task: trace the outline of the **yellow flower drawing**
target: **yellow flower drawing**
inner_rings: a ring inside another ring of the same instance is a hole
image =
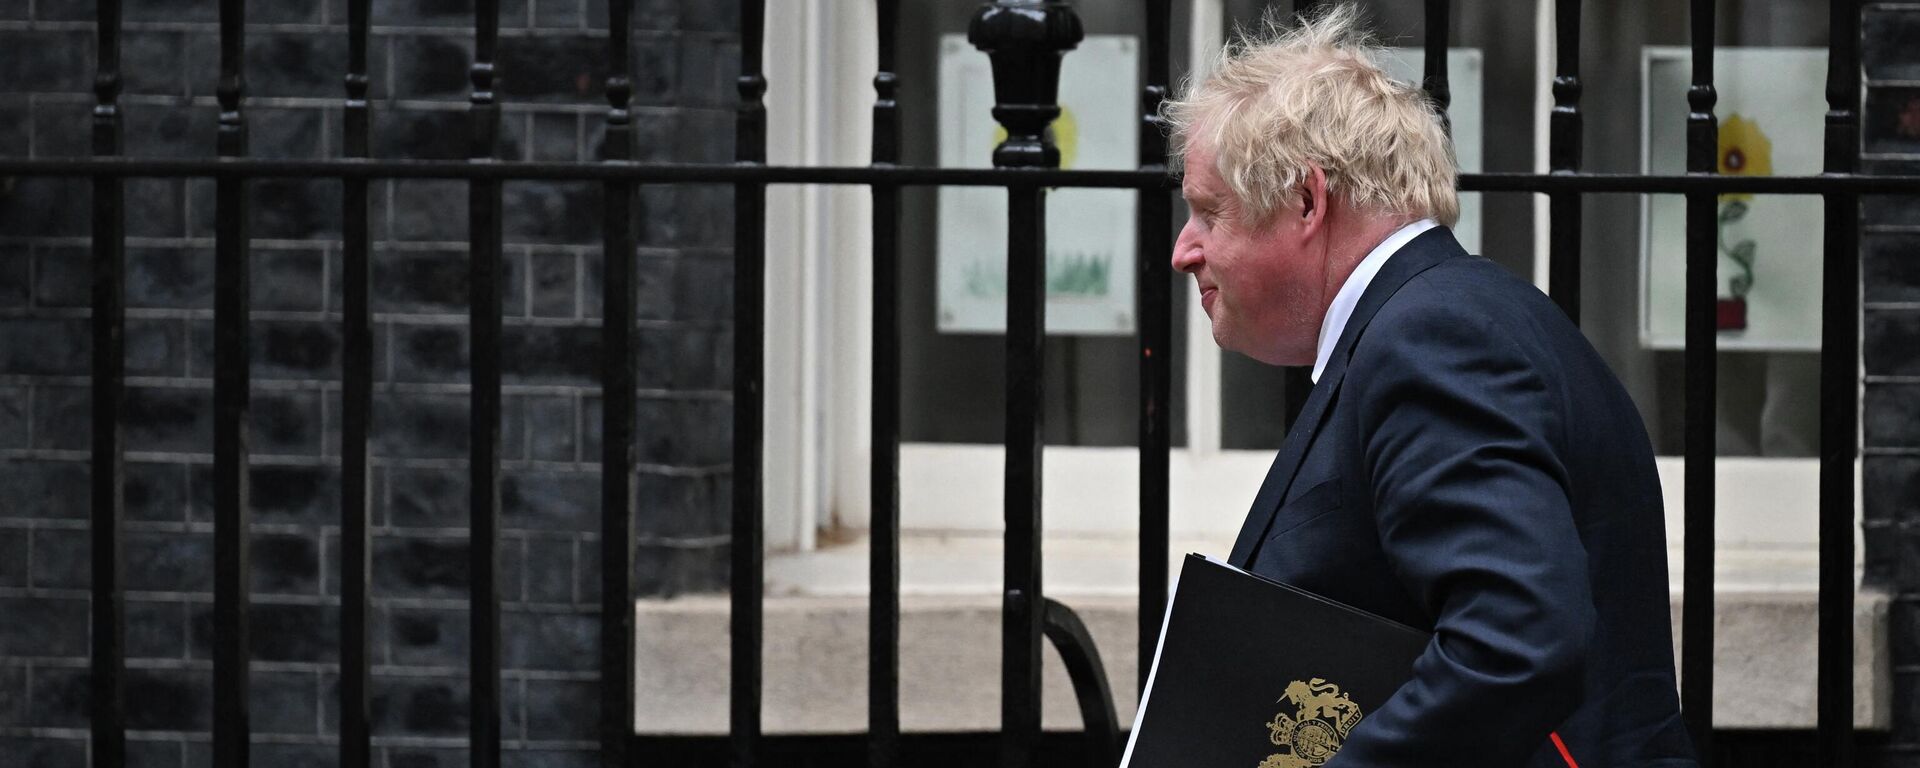
[[[1718,133],[1718,172],[1723,175],[1758,176],[1771,175],[1771,142],[1756,121],[1734,113],[1720,126]],[[1752,199],[1752,194],[1722,194],[1721,200],[1746,201]]]

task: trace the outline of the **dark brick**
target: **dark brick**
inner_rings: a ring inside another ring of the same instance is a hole
[[[599,684],[592,682],[545,680],[529,680],[526,684],[527,726],[529,739],[552,740],[591,740],[597,737],[598,718],[588,715],[599,711]]]
[[[466,749],[434,749],[409,747],[388,749],[388,768],[459,768],[470,765],[470,758]]]
[[[319,593],[320,560],[318,539],[311,535],[255,534],[252,538],[252,569],[251,588],[254,593],[263,595],[274,594],[310,595]]]
[[[428,609],[394,608],[389,622],[391,663],[399,665],[458,667],[467,663],[470,652],[470,630],[468,612]]]
[[[289,33],[255,31],[247,35],[245,58],[249,95],[261,97],[308,97],[335,98],[344,95],[341,73],[347,70],[347,36],[333,32],[311,32]]]
[[[210,107],[181,107],[152,104],[132,103],[125,108],[125,145],[127,154],[138,157],[175,158],[205,157],[214,153],[217,128],[217,109]]]
[[[0,752],[21,761],[20,765],[36,768],[82,768],[86,765],[87,743],[85,738],[66,739],[19,736],[0,736]]]
[[[42,386],[36,389],[33,417],[34,448],[80,450],[88,448],[91,442],[90,389],[83,387],[66,387]],[[129,418],[133,415],[129,396]],[[43,500],[33,500],[38,503],[47,503]]]
[[[88,530],[72,529],[41,529],[33,532],[32,536],[34,552],[31,585],[39,588],[58,589],[87,589],[90,584],[90,543]]]
[[[680,113],[673,149],[677,156],[688,162],[729,162],[733,160],[735,151],[733,124],[735,120],[731,110],[721,109],[689,109]]]
[[[0,472],[0,517],[34,518],[84,519],[88,514],[90,496],[88,467],[86,462],[9,459],[4,472]],[[84,431],[84,424],[77,428]]]
[[[498,53],[501,91],[509,101],[547,103],[604,103],[604,82],[607,70],[606,45],[604,36],[582,35],[502,38]],[[643,47],[636,45],[634,50],[637,59]],[[645,88],[636,81],[636,94]],[[671,79],[670,72],[662,77]]]
[[[393,71],[394,93],[397,98],[454,100],[466,98],[472,88],[467,73],[473,57],[472,37],[463,35],[404,35],[393,37]]]
[[[679,0],[634,0],[631,18],[635,30],[677,30],[680,25]],[[589,28],[602,30],[607,29],[609,23],[608,0],[585,0],[585,14]]]
[[[272,672],[254,671],[249,684],[253,733],[308,735],[317,734],[319,718],[317,710],[319,694],[317,676],[309,672]],[[291,764],[278,760],[262,760],[263,764],[280,766]],[[254,747],[255,759],[265,758],[260,752],[261,745]],[[338,757],[336,752],[327,757]],[[312,744],[308,749],[318,748]]]
[[[212,390],[150,387],[130,387],[127,392],[126,446],[129,451],[184,452],[212,452]],[[264,404],[271,408],[272,398],[255,395],[253,423],[258,424],[260,407]],[[260,435],[256,432],[256,446],[261,445]]]
[[[725,534],[728,530],[729,517],[725,508],[715,503],[715,479],[710,476],[688,476],[664,475],[642,472],[636,479],[635,517],[636,531],[642,535],[671,539],[699,538]]]
[[[183,744],[177,741],[158,741],[137,740],[127,742],[126,746],[127,768],[184,768]]]
[[[317,311],[324,309],[327,260],[322,250],[257,250],[252,255],[252,269],[250,273],[251,298],[254,310]]]
[[[1870,455],[1862,458],[1862,490],[1863,516],[1868,519],[1887,520],[1902,524],[1920,525],[1920,458]]]
[[[740,9],[737,0],[680,0],[680,21],[679,28],[690,31],[704,31],[730,33],[738,29],[740,21]]]
[[[1863,237],[1864,252],[1862,260],[1864,300],[1870,302],[1920,302],[1920,236],[1869,233]]]
[[[599,488],[597,475],[586,473],[563,473],[508,472],[503,480],[501,494],[501,511],[507,527],[553,532],[562,531],[596,531],[599,527]]]
[[[29,702],[29,691],[27,685],[27,666],[0,666],[0,726],[11,727],[24,725],[28,720],[28,715],[31,710]]]
[[[570,603],[574,601],[574,544],[572,540],[546,537],[529,538],[527,562],[532,566],[527,573],[527,589],[526,600],[533,602],[556,603]]]
[[[125,189],[126,209],[126,228],[129,235],[137,237],[182,237],[186,235],[185,182],[179,179],[132,179],[127,181]]]
[[[316,744],[271,743],[256,743],[250,747],[253,764],[289,768],[330,768],[338,764],[339,751],[336,746]],[[313,727],[309,724],[299,731],[289,730],[289,733],[313,733]],[[307,716],[311,711],[300,713]],[[309,711],[314,705],[308,704]]]
[[[503,615],[503,664],[514,669],[575,671],[597,670],[599,622],[596,615],[575,614],[533,613],[510,611]]]
[[[339,512],[340,486],[339,469],[326,467],[254,465],[250,470],[250,501],[257,522],[271,523],[334,524]]]
[[[134,376],[183,376],[186,356],[187,332],[185,324],[178,320],[152,320],[134,319],[126,322],[124,338],[126,374]]]
[[[186,96],[184,78],[185,36],[177,32],[166,31],[132,30],[123,32],[122,57],[123,93],[130,95],[161,95]]]
[[[1864,369],[1867,375],[1920,375],[1920,312],[1909,311],[1868,309],[1864,315],[1863,338]]]
[[[584,26],[586,20],[580,0],[540,0],[534,7],[534,25],[540,27],[577,28]]]
[[[556,318],[571,318],[575,316],[579,287],[576,281],[576,256],[566,253],[535,253],[530,256],[529,278],[531,282],[532,299],[530,305],[531,315],[535,317]]]
[[[405,180],[394,182],[392,209],[392,238],[400,240],[425,241],[466,241],[468,237],[468,191],[465,184],[454,181],[430,180]],[[435,140],[448,144],[459,143],[459,137],[440,136]]]
[[[320,393],[312,391],[269,391],[254,393],[248,421],[252,442],[251,447],[256,455],[289,455],[318,456],[321,448]]]
[[[175,522],[185,520],[190,494],[188,471],[183,465],[173,463],[129,462],[125,466],[124,503],[128,520]]]
[[[1920,153],[1920,87],[1902,87],[1882,86],[1867,89],[1863,120],[1864,151],[1872,153]]]
[[[374,732],[403,736],[463,736],[468,731],[470,690],[465,679],[407,678],[376,677],[373,681],[370,711]]]
[[[1871,224],[1920,226],[1920,195],[1865,195],[1860,198],[1863,222]],[[1920,162],[1904,161],[1862,161],[1862,172],[1872,175],[1901,175],[1920,174]],[[1914,245],[1910,239],[1903,247],[1905,253],[1915,253]],[[1876,236],[1869,235],[1867,239],[1870,243]]]
[[[83,31],[17,30],[0,30],[0,89],[10,93],[55,93],[90,92],[95,60],[93,35]]]
[[[0,388],[0,448],[28,448],[31,417],[29,409],[29,391],[26,387],[6,386]]]
[[[0,597],[0,614],[9,618],[0,628],[0,656],[79,656],[87,653],[88,630],[88,600],[84,598],[64,598],[36,597],[28,598]]]
[[[390,473],[390,489],[391,499],[386,518],[389,525],[412,527],[455,527],[467,524],[469,499],[467,474],[463,471],[416,469],[393,469]]]
[[[218,20],[218,6],[196,0],[137,0],[126,5],[125,20],[143,22],[214,22]]]
[[[0,307],[15,308],[27,306],[32,299],[31,269],[32,255],[29,249],[23,246],[0,245]]]
[[[517,326],[505,329],[502,338],[502,355],[506,381],[519,384],[575,384],[584,386],[597,384],[599,373],[599,328],[590,326]]]
[[[83,669],[41,667],[36,670],[29,688],[33,705],[28,719],[31,725],[45,728],[82,727],[86,724],[90,695],[87,672]]]
[[[212,720],[212,676],[204,671],[168,669],[129,669],[127,675],[128,726],[133,729],[152,730],[203,731],[210,729]]]
[[[1861,59],[1868,78],[1920,80],[1920,57],[1912,56],[1913,46],[1920,43],[1920,16],[1909,9],[1869,7],[1863,14],[1861,25]]]
[[[728,584],[729,558],[727,545],[682,546],[678,545],[639,545],[635,551],[635,585],[639,594],[668,598],[682,594],[725,590]],[[597,580],[586,581],[592,594],[585,600],[598,601],[600,592]]]
[[[29,581],[28,562],[29,530],[20,528],[0,528],[0,587],[26,587]],[[0,687],[0,696],[4,696],[3,687]],[[0,724],[4,724],[5,720],[0,720]]]
[[[125,550],[125,580],[130,590],[172,592],[211,592],[214,568],[212,533],[137,532],[126,533]]]
[[[35,249],[34,257],[33,292],[37,304],[42,307],[85,308],[91,306],[91,257],[89,251],[83,248],[48,246]]]
[[[0,19],[11,20],[28,20],[31,16],[27,0],[0,0]]]
[[[256,380],[299,380],[338,379],[340,368],[341,326],[337,320],[317,320],[313,321],[257,321],[253,323],[250,339],[252,373]]]
[[[86,180],[69,178],[12,177],[0,181],[0,231],[13,236],[32,237],[75,237],[87,234],[90,223],[91,188]]]
[[[731,434],[732,414],[730,402],[716,400],[648,399],[637,401],[636,453],[641,462],[691,466],[709,466],[723,464],[731,459]]]
[[[179,602],[163,601],[131,600],[126,603],[126,622],[127,654],[129,658],[158,658],[175,659],[186,658],[188,645],[187,605]]]
[[[211,250],[178,248],[138,248],[129,250],[127,288],[129,306],[143,308],[212,308],[214,287],[214,258]]]
[[[329,116],[328,112],[315,108],[262,108],[248,111],[249,133],[248,144],[249,154],[256,157],[283,159],[315,159],[324,157],[323,124]],[[338,189],[337,183],[327,182],[334,190]],[[339,205],[337,193],[332,205]]]
[[[690,254],[679,259],[677,267],[672,273],[673,313],[669,319],[683,321],[710,326],[730,324],[734,313],[733,287],[734,267],[732,258],[700,254]]]
[[[254,24],[308,24],[320,22],[325,3],[307,0],[303,1],[258,3],[248,9],[248,22]],[[338,67],[332,66],[333,62],[321,62],[314,66],[344,71],[343,61]],[[332,21],[336,24],[345,24],[346,18],[342,16]]]
[[[578,460],[576,456],[577,430],[575,422],[575,407],[572,399],[565,397],[530,397],[526,403],[526,431],[529,437],[529,459],[566,462]]]
[[[55,102],[41,102],[33,105],[31,119],[33,126],[32,154],[40,158],[63,158],[84,157],[90,155],[90,106],[85,103]]]
[[[1920,385],[1869,383],[1865,385],[1862,416],[1864,444],[1869,447],[1920,447]]]
[[[532,129],[526,141],[531,160],[572,161],[581,159],[580,116],[566,113],[536,113],[531,116]]]
[[[509,242],[525,242],[590,244],[599,242],[602,219],[601,190],[596,186],[584,183],[545,182],[527,181],[504,184],[504,231]]]
[[[400,382],[468,382],[470,369],[468,328],[461,326],[440,325],[422,326],[396,325],[393,330],[394,342],[394,356],[393,379]]]
[[[469,590],[468,544],[466,539],[383,537],[375,540],[373,550],[374,589],[377,594],[396,597],[450,597],[465,598]]]
[[[506,462],[526,459],[527,438],[526,425],[526,398],[521,396],[506,396],[502,398],[500,419],[499,450],[501,458]]]
[[[464,251],[449,250],[421,251],[382,250],[375,254],[370,302],[375,313],[429,313],[442,314],[465,313],[468,305],[468,263]]]
[[[341,229],[339,199],[341,193],[339,183],[329,180],[299,179],[259,179],[252,182],[249,191],[252,216],[251,230],[253,237],[292,239],[339,238]]]

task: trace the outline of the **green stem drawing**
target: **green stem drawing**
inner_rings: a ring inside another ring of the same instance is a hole
[[[1743,219],[1751,209],[1745,202],[1734,200],[1723,203],[1718,217],[1717,236],[1717,247],[1720,252],[1727,255],[1742,271],[1729,279],[1729,291],[1734,298],[1744,298],[1752,288],[1754,280],[1753,266],[1757,247],[1753,240],[1740,240],[1729,247],[1726,236],[1726,227]]]

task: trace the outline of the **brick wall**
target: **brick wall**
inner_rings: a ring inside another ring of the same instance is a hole
[[[504,726],[509,765],[590,765],[595,737],[599,411],[595,364],[600,301],[599,192],[594,184],[506,184],[503,539]],[[459,181],[377,182],[373,197],[375,341],[373,711],[377,764],[394,767],[466,764],[466,197]],[[82,180],[0,179],[0,751],[9,765],[79,766],[87,751],[88,188]],[[254,756],[259,765],[333,765],[339,589],[340,184],[332,181],[272,180],[253,185]],[[137,180],[128,183],[128,312],[127,539],[130,765],[206,765],[211,711],[211,436],[213,183],[204,180]],[[638,580],[648,594],[724,588],[728,494],[731,283],[729,189],[652,187],[641,193]],[[499,62],[505,158],[594,160],[604,131],[605,0],[504,0]],[[636,0],[635,107],[641,159],[731,160],[735,4],[708,0]],[[246,74],[254,155],[295,158],[339,156],[346,47],[344,0],[250,0]],[[470,0],[376,0],[370,58],[376,156],[446,158],[464,153]],[[197,158],[213,155],[218,47],[215,0],[126,0],[124,115],[129,155]],[[0,0],[0,155],[62,157],[86,154],[94,54],[89,1]]]
[[[1890,586],[1895,594],[1889,629],[1894,676],[1893,728],[1886,756],[1888,765],[1920,766],[1920,196],[1883,196],[1863,198],[1862,275],[1864,286],[1863,349],[1865,380],[1862,417],[1864,530],[1869,579]],[[1863,117],[1863,168],[1870,173],[1920,174],[1920,71],[1920,6],[1909,4],[1870,5],[1863,18],[1863,58],[1867,79]]]

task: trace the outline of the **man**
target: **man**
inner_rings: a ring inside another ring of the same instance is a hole
[[[1270,40],[1242,43],[1168,109],[1192,215],[1175,245],[1174,267],[1195,277],[1217,344],[1274,365],[1312,365],[1316,385],[1262,487],[1231,554],[1233,564],[1434,633],[1409,682],[1360,722],[1327,768],[1409,766],[1669,768],[1695,765],[1675,694],[1661,492],[1647,436],[1629,397],[1576,327],[1533,286],[1462,250],[1447,227],[1459,216],[1451,148],[1437,115],[1420,91],[1381,72],[1351,7],[1342,5]]]

